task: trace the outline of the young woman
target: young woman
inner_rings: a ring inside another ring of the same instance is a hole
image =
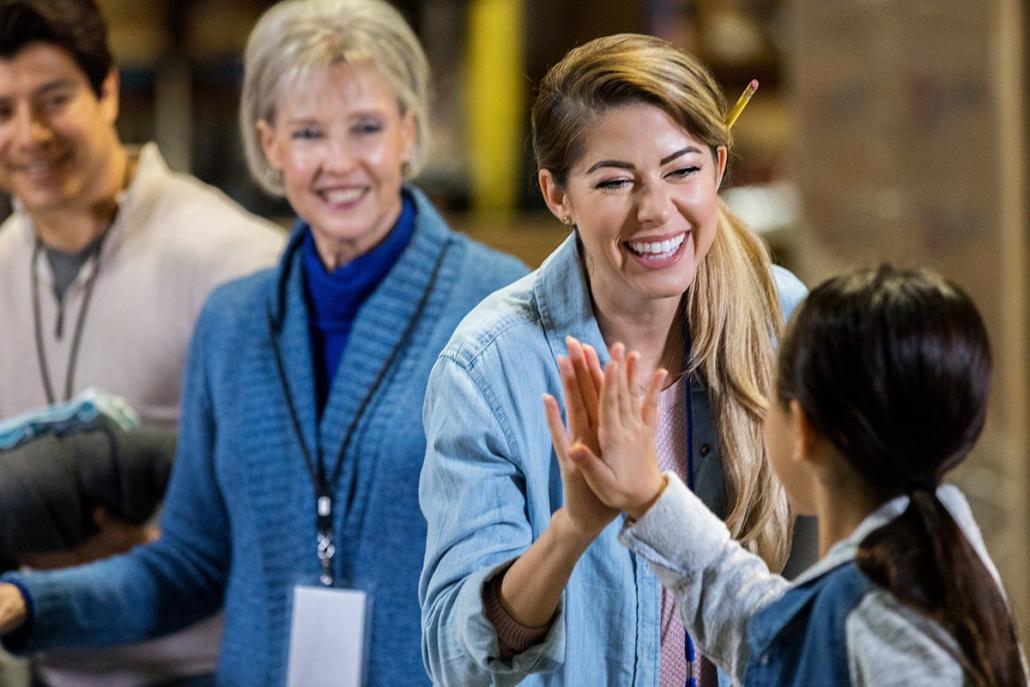
[[[958,287],[929,272],[902,272],[886,266],[828,280],[815,289],[799,310],[781,345],[776,401],[765,425],[771,460],[795,508],[819,517],[821,560],[791,583],[769,572],[767,565],[733,541],[724,526],[671,474],[661,475],[655,455],[654,418],[663,371],[656,372],[644,402],[632,396],[626,369],[637,359],[616,346],[599,390],[599,454],[580,444],[569,448],[569,457],[603,503],[630,515],[621,535],[625,544],[648,560],[666,587],[675,593],[683,620],[704,651],[743,685],[966,685],[1012,687],[1027,685],[1027,673],[998,577],[966,501],[956,487],[939,485],[941,478],[967,456],[984,424],[991,364],[986,331],[974,305]],[[556,442],[567,441],[559,420],[554,425]],[[582,399],[580,389],[570,384],[565,391]]]
[[[642,352],[641,369],[669,368],[682,372],[666,390],[665,456],[740,538],[774,568],[782,565],[789,549],[789,517],[785,496],[772,477],[761,439],[761,422],[772,381],[773,346],[783,320],[805,290],[791,274],[771,266],[766,250],[718,198],[731,143],[724,99],[715,81],[695,59],[660,39],[635,34],[600,38],[570,52],[542,81],[532,115],[534,148],[543,196],[553,214],[574,231],[538,271],[487,299],[464,322],[440,356],[428,386],[424,418],[428,444],[419,493],[430,531],[420,591],[423,608],[423,651],[431,675],[437,684],[583,684],[654,685],[661,679],[683,685],[704,668],[655,577],[618,543],[614,515],[552,449],[540,393],[560,396],[561,378],[598,357],[607,360],[607,342],[626,341]],[[593,417],[583,417],[573,432],[585,441],[594,438]],[[590,345],[565,346],[568,333]]]

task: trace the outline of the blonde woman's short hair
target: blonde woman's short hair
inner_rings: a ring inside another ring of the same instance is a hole
[[[428,116],[429,70],[423,49],[413,31],[400,13],[384,0],[285,0],[273,6],[262,15],[249,37],[245,53],[244,78],[240,109],[240,126],[248,168],[259,185],[272,195],[282,196],[284,192],[281,177],[265,157],[256,126],[260,120],[274,123],[278,100],[289,85],[313,72],[340,62],[371,64],[387,79],[396,95],[401,114],[413,113],[416,124],[416,133],[412,156],[403,169],[405,178],[415,177],[428,155],[430,139]]]

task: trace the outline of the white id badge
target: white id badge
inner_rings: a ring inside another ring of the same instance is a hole
[[[294,592],[287,674],[287,687],[360,687],[363,681],[366,634],[366,619],[368,608],[368,595],[363,591],[311,586],[296,586]]]

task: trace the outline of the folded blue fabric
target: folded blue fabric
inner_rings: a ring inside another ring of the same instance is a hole
[[[126,431],[138,427],[140,420],[138,414],[123,398],[91,386],[67,402],[29,411],[0,422],[0,450],[12,449],[42,435],[61,435],[91,426],[103,415]]]

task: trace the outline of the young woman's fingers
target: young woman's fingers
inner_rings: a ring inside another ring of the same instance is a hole
[[[636,382],[639,371],[639,360],[640,356],[634,352],[629,352],[626,357],[626,375],[628,382],[628,386],[631,396],[635,399],[641,397],[642,393]]]
[[[625,348],[624,344],[617,342],[610,347],[610,362],[615,362],[620,365],[624,365]]]
[[[599,390],[594,384],[594,379],[589,368],[582,345],[575,338],[568,336],[566,342],[570,361],[575,372],[575,378],[578,385],[586,412],[592,426],[596,426],[598,400],[599,396]]]
[[[644,397],[641,410],[641,416],[643,421],[648,428],[653,430],[657,427],[658,405],[659,398],[667,375],[667,370],[659,368],[653,374]]]
[[[588,344],[582,344],[586,360],[596,389],[600,390],[603,380],[603,372],[596,349],[592,346]]]
[[[629,372],[631,368],[636,365],[636,363],[639,358],[639,354],[635,352],[624,353],[624,362],[622,370],[618,378],[619,411],[625,422],[631,419],[637,404],[631,389]]]
[[[618,344],[613,349],[613,355],[604,371],[601,393],[600,408],[600,425],[608,432],[618,431],[621,424],[621,418],[618,411],[619,403],[617,378],[621,364],[618,353]]]
[[[555,451],[561,461],[565,461],[570,452],[570,441],[562,419],[559,407],[556,399],[549,394],[544,394],[543,399],[548,427],[550,432]]]
[[[575,437],[585,436],[592,432],[593,423],[592,423],[584,402],[573,365],[566,356],[558,356],[558,364],[561,375],[568,427],[568,431]]]
[[[615,507],[613,500],[617,492],[618,480],[610,466],[583,444],[577,443],[572,448],[569,455],[570,460],[583,477],[587,484],[594,493],[606,506]]]

